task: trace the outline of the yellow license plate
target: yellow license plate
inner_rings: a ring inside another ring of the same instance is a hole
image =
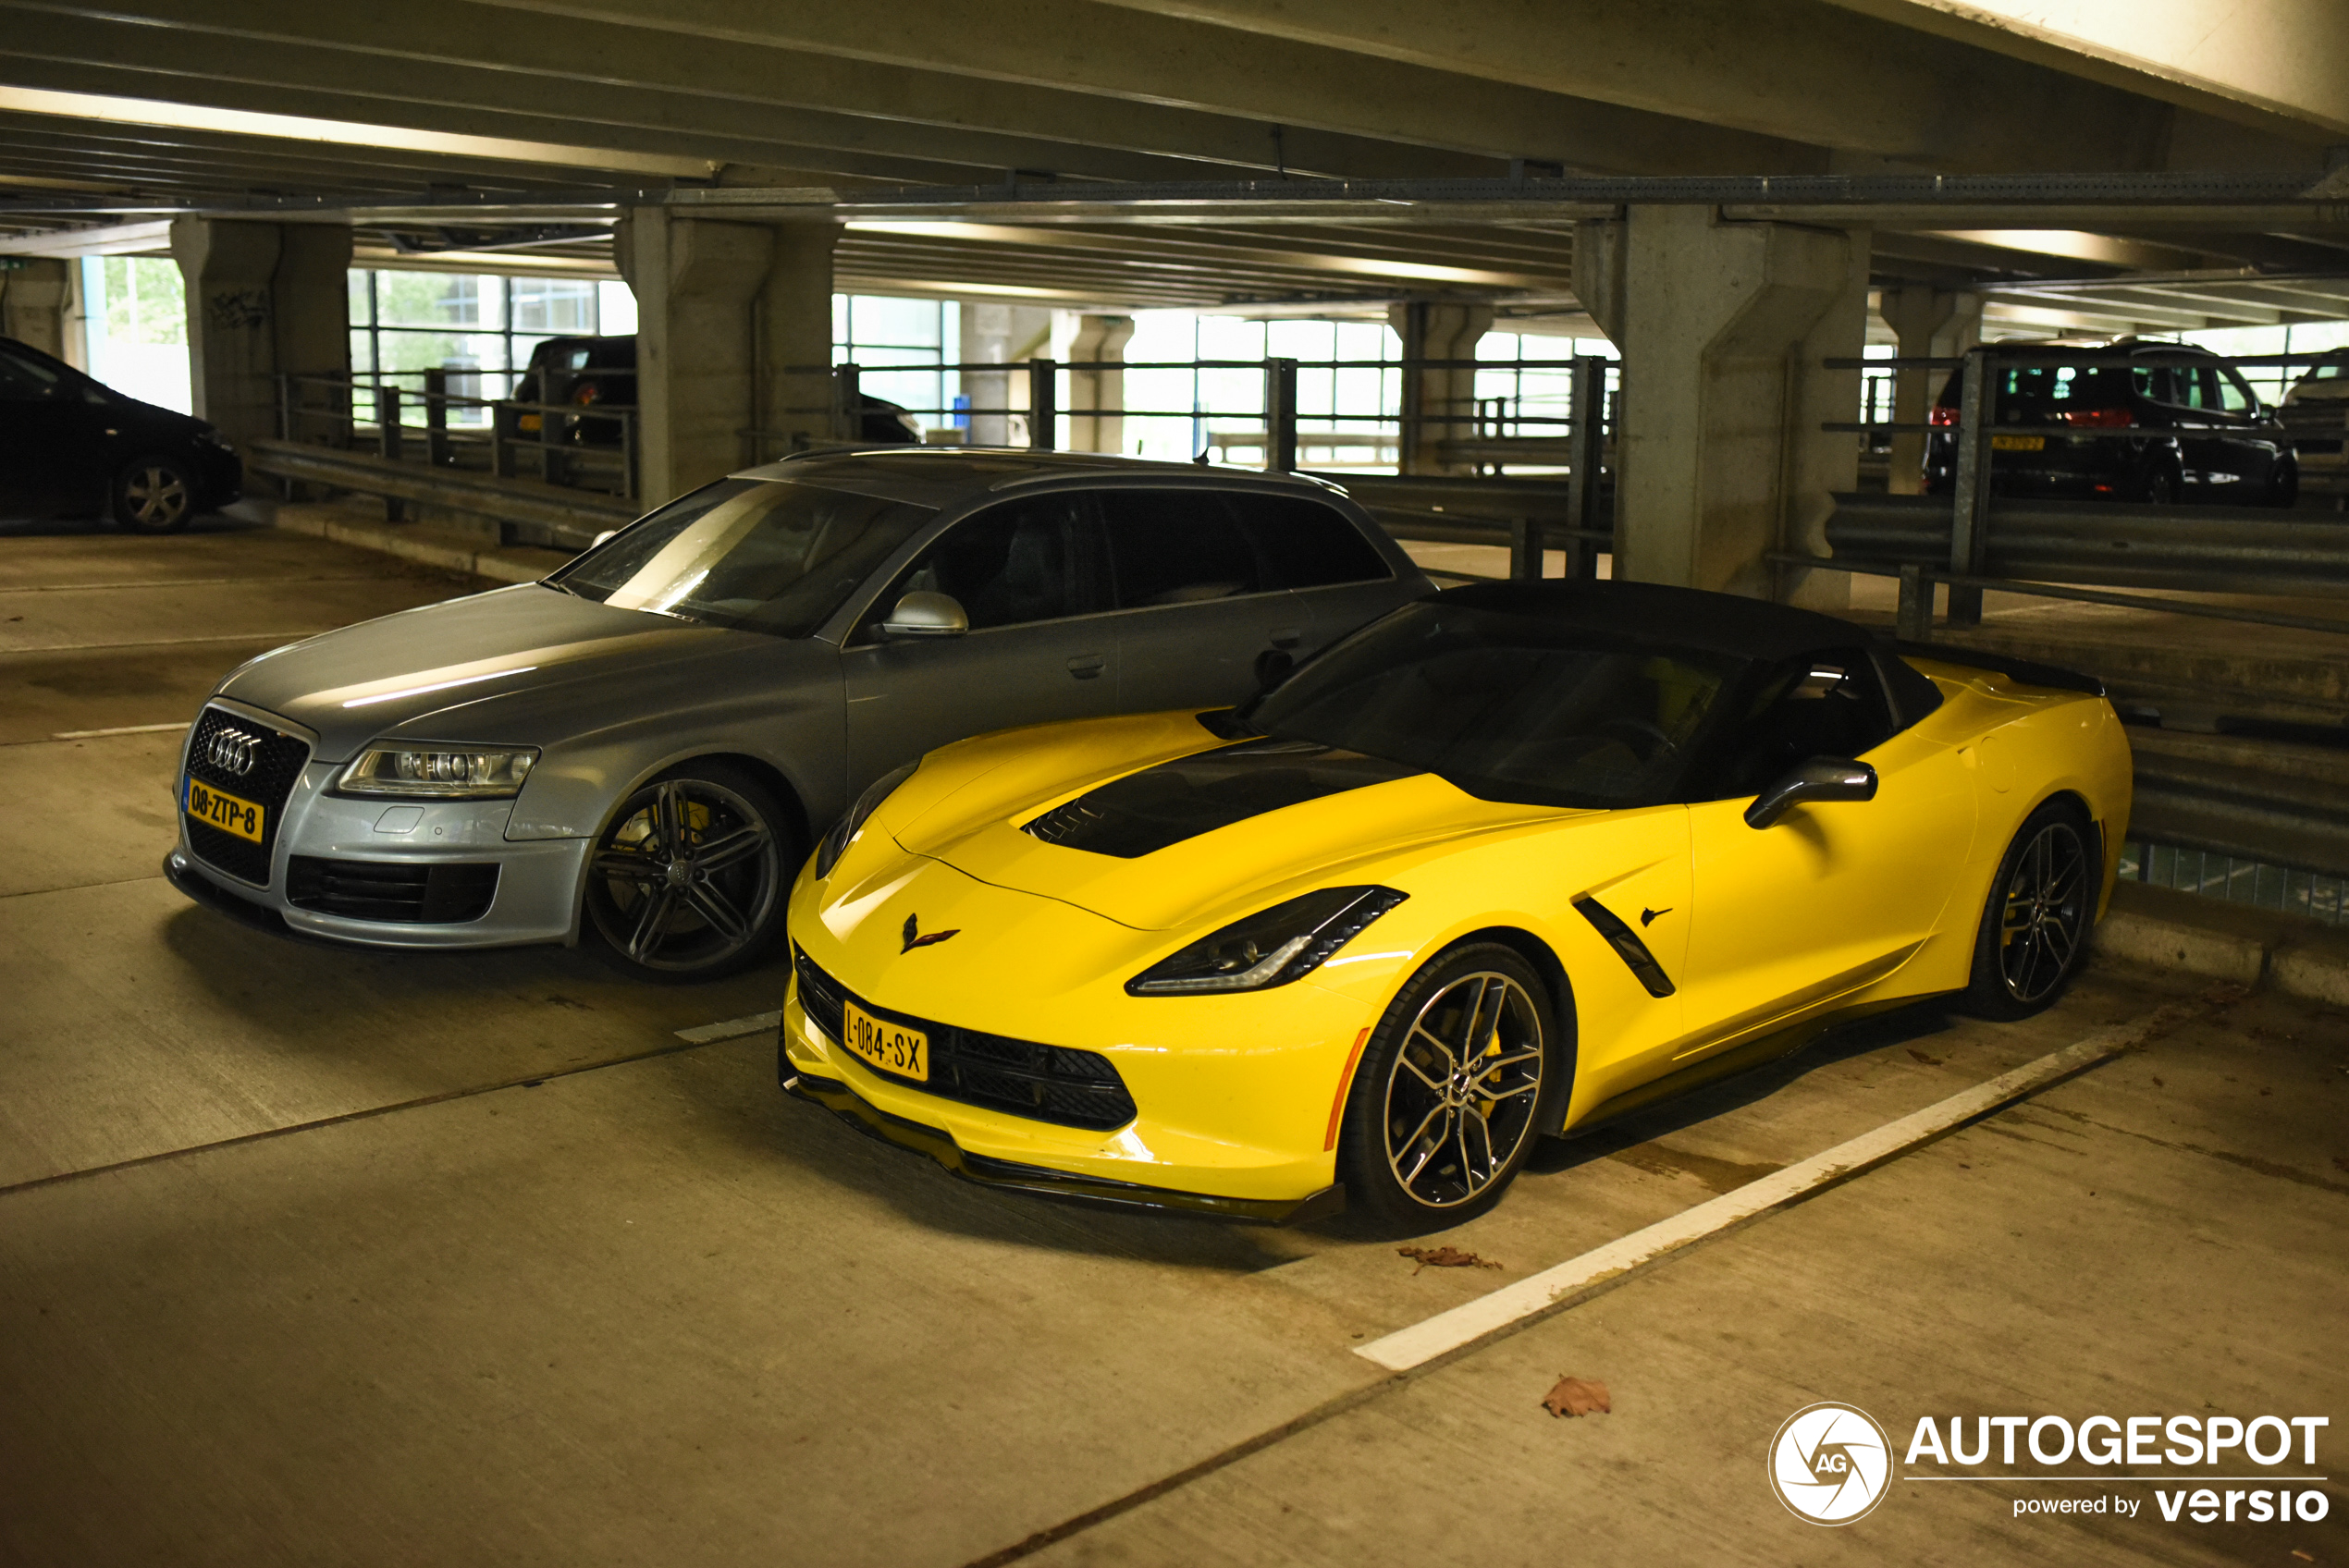
[[[2037,435],[1993,435],[1991,439],[1992,449],[2002,451],[2025,451],[2034,452],[2045,450],[2045,437]]]
[[[518,429],[526,432],[536,432],[542,428],[542,416],[535,413],[524,413],[518,418]]]
[[[843,1029],[847,1048],[875,1067],[893,1075],[925,1083],[929,1075],[929,1052],[926,1033],[875,1019],[851,1002],[844,1005]]]
[[[263,840],[264,807],[221,790],[191,778],[184,781],[183,804],[188,816],[258,844]]]

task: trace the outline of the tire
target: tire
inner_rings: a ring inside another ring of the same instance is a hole
[[[1348,1094],[1338,1151],[1338,1170],[1351,1207],[1383,1234],[1412,1234],[1465,1222],[1497,1204],[1537,1141],[1537,1130],[1571,1058],[1563,1047],[1547,987],[1523,958],[1507,945],[1486,942],[1461,945],[1436,955],[1405,985],[1372,1033]],[[1482,1066],[1463,1066],[1464,1042]],[[1477,1090],[1499,1090],[1487,1099]]]
[[[133,532],[158,533],[179,531],[185,527],[196,511],[197,483],[186,465],[178,459],[152,455],[134,459],[117,472],[110,492],[111,512],[118,525]]]
[[[2026,817],[2002,858],[1983,911],[1964,1006],[1978,1017],[2014,1021],[2038,1013],[2055,1001],[2085,959],[2103,869],[2092,829],[2077,809],[2067,802],[2048,802]]]
[[[762,961],[781,935],[790,879],[803,858],[793,819],[770,788],[741,767],[716,761],[683,764],[636,789],[616,810],[589,856],[582,923],[603,959],[638,978],[663,983],[703,982],[736,974]]]
[[[2292,453],[2280,456],[2271,468],[2263,501],[2267,506],[2287,509],[2296,504],[2299,479],[2296,459]]]

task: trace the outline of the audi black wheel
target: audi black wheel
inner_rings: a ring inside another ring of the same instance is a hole
[[[1966,999],[1971,1011],[1997,1019],[2018,1019],[2036,1013],[2054,1002],[2085,958],[2101,881],[2101,864],[2091,846],[2093,835],[2074,807],[2053,801],[2036,809],[2019,829],[2001,862],[1983,913]]]
[[[781,930],[787,873],[798,861],[789,819],[769,790],[743,770],[712,762],[689,766],[644,785],[622,803],[595,847],[588,868],[585,907],[588,925],[608,959],[643,978],[671,982],[707,980],[739,972],[763,958]]]
[[[127,463],[117,474],[112,494],[112,512],[118,525],[141,533],[167,533],[184,529],[195,511],[196,484],[186,467],[176,459],[150,456]]]
[[[1349,1093],[1338,1156],[1350,1207],[1362,1211],[1381,1229],[1403,1234],[1461,1223],[1496,1204],[1535,1144],[1535,1128],[1560,1075],[1554,1066],[1563,1057],[1546,986],[1514,949],[1482,942],[1439,954],[1404,986],[1373,1032]]]

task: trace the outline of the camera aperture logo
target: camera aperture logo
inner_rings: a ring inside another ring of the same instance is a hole
[[[1851,1523],[1875,1509],[1889,1488],[1893,1465],[1891,1445],[1883,1428],[1867,1414],[1849,1405],[1826,1401],[1799,1410],[1780,1427],[1769,1448],[1769,1473],[1773,1490],[1789,1511],[1810,1523],[1831,1526]]]

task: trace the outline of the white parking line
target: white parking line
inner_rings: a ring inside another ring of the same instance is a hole
[[[778,1011],[675,1031],[676,1037],[693,1044],[703,1044],[774,1030],[780,1027],[782,1013]]]
[[[62,741],[183,730],[189,728],[189,720],[168,723],[115,727],[76,731],[55,732],[51,739]]]
[[[1985,1113],[2123,1051],[2146,1037],[2161,1013],[2097,1032],[2056,1052],[1678,1215],[1356,1349],[1357,1354],[1393,1371],[1403,1372],[1535,1316],[1593,1287],[1641,1268],[1716,1232],[1807,1195],[1900,1156]]]

